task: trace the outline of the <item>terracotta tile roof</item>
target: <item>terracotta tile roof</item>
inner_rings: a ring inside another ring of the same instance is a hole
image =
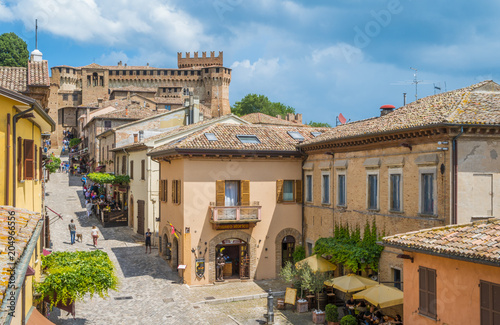
[[[426,253],[437,253],[451,258],[458,257],[470,259],[476,261],[492,262],[500,265],[500,219],[490,219],[485,221],[479,221],[471,223],[459,225],[452,225],[444,227],[439,227],[385,237],[382,241],[384,245]]]
[[[23,67],[10,67],[0,66],[0,87],[19,92],[22,92],[26,91],[27,83],[27,69]]]
[[[393,111],[383,116],[345,124],[332,129],[326,134],[303,144],[305,145],[365,135],[375,134],[419,127],[429,126],[439,124],[491,124],[500,125],[500,85],[490,80],[467,87],[423,98]]]
[[[41,214],[24,209],[16,208],[9,206],[0,206],[0,259],[0,300],[2,302],[7,288],[10,274],[9,272],[10,268],[9,263],[17,263],[20,259],[30,240],[33,234],[38,222],[41,218]],[[15,253],[14,256],[7,254],[10,245],[8,240],[9,234],[8,223],[9,211],[14,211],[15,213],[16,223],[13,248]],[[9,259],[13,256],[13,260]]]
[[[161,112],[142,108],[137,105],[132,104],[127,107],[129,108],[115,110],[115,111],[97,116],[94,117],[94,119],[141,119],[149,117],[153,115],[159,114]]]
[[[208,126],[205,128],[190,135],[183,139],[177,140],[154,149],[150,153],[157,153],[174,149],[188,149],[242,151],[266,152],[281,151],[287,151],[291,153],[298,153],[296,145],[300,143],[288,134],[289,131],[300,133],[306,140],[314,137],[310,132],[324,132],[325,128],[311,128],[280,126],[244,125],[221,123]],[[242,143],[238,137],[240,135],[255,135],[261,143]],[[213,133],[218,141],[209,141],[204,133]]]
[[[50,79],[49,74],[48,61],[44,60],[37,62],[28,62],[28,84],[31,86],[50,86]]]
[[[154,97],[154,102],[156,102],[158,104],[177,104],[181,105],[185,102],[184,101],[181,97]]]
[[[260,113],[252,113],[242,116],[241,117],[241,118],[253,124],[273,125],[277,125],[294,126],[308,127],[308,125],[306,125],[289,121],[275,117],[270,116],[266,114]]]

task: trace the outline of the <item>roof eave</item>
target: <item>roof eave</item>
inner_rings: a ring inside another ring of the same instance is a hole
[[[287,151],[265,150],[239,150],[229,149],[231,150],[223,149],[207,149],[185,148],[174,148],[152,153],[147,154],[153,157],[160,157],[175,154],[179,154],[186,155],[193,154],[200,155],[198,154],[217,155],[242,155],[249,156],[258,155],[281,156],[291,156],[301,157],[302,153],[299,151]]]

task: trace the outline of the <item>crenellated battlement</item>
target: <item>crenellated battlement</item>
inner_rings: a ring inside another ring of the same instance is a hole
[[[207,52],[202,52],[202,56],[199,58],[199,52],[193,52],[194,56],[192,58],[190,52],[186,52],[184,57],[182,56],[182,52],[178,52],[178,68],[204,67],[217,66],[223,67],[223,51],[219,51],[219,55],[215,57],[215,51],[211,51],[209,56],[207,58]]]

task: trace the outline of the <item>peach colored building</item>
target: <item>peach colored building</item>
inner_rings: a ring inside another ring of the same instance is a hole
[[[319,129],[298,127],[216,124],[154,149],[148,155],[160,163],[160,253],[166,257],[174,268],[185,264],[184,279],[190,285],[201,285],[216,282],[217,256],[221,251],[228,258],[223,268],[224,279],[263,279],[276,277],[285,261],[290,260],[296,245],[302,245],[302,185],[301,176],[302,154],[295,148],[299,142],[313,137],[312,133]]]
[[[500,218],[460,225],[434,228],[383,238],[383,246],[402,250],[403,254],[399,256],[404,262],[404,324],[464,324],[493,325],[500,324]]]

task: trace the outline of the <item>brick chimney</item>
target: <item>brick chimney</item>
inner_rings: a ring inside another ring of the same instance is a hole
[[[136,134],[133,134],[134,139],[134,143],[138,143],[139,141],[138,140],[138,136],[140,135]]]

